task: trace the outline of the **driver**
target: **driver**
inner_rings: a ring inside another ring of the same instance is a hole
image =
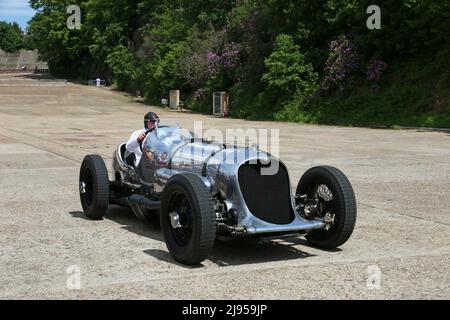
[[[130,137],[127,143],[126,142],[126,147],[127,151],[134,154],[136,158],[135,163],[135,167],[139,164],[142,154],[141,145],[145,138],[147,134],[153,131],[159,124],[160,120],[157,114],[153,112],[148,112],[144,117],[144,129],[138,130],[133,132]]]

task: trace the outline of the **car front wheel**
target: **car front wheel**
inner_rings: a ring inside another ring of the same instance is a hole
[[[298,184],[296,192],[297,198],[305,195],[307,199],[315,204],[314,211],[314,216],[308,218],[320,219],[325,222],[325,228],[318,230],[314,230],[306,235],[306,239],[312,244],[318,247],[326,249],[333,249],[338,247],[345,243],[350,237],[354,229],[356,221],[357,209],[355,197],[352,187],[348,179],[341,171],[336,168],[328,166],[318,166],[310,169],[303,175]]]
[[[199,264],[209,256],[215,242],[216,224],[213,203],[208,190],[200,177],[196,174],[184,173],[173,176],[167,184],[163,192],[161,213],[160,217],[161,227],[167,247],[171,255],[178,261],[184,264],[191,265]]]

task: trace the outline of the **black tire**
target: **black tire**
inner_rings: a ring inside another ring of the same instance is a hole
[[[324,215],[328,212],[334,215],[334,219],[328,230],[323,229],[310,232],[306,235],[306,239],[313,245],[325,249],[333,249],[339,247],[347,241],[353,232],[356,221],[357,209],[354,192],[350,182],[344,174],[336,168],[328,166],[319,166],[310,169],[303,175],[298,184],[296,192],[297,195],[307,195],[309,199],[320,198],[321,206],[320,204],[321,211],[328,211],[326,212],[319,212],[319,216]],[[319,196],[320,192],[325,193],[327,189],[322,185],[325,185],[331,193],[331,197],[328,192],[325,196]]]
[[[97,155],[86,155],[80,168],[79,183],[80,199],[83,210],[86,216],[91,219],[97,220],[103,218],[109,205],[109,196],[110,188],[107,168],[101,156]]]
[[[161,227],[167,247],[171,255],[178,261],[187,265],[197,265],[207,258],[210,254],[214,245],[216,230],[216,223],[213,203],[208,190],[199,176],[195,174],[187,173],[174,175],[169,181],[164,189],[162,203],[160,219]],[[181,228],[173,228],[169,213],[176,212],[179,214]]]

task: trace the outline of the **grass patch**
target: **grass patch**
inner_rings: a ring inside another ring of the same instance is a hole
[[[231,99],[231,117],[255,120],[273,120],[306,123],[355,126],[368,126],[398,128],[405,126],[410,126],[444,128],[450,128],[450,47],[446,47],[435,53],[428,53],[405,60],[395,61],[381,79],[376,89],[363,77],[357,80],[343,92],[337,92],[329,96],[318,97],[306,104],[300,99],[291,99],[282,104],[281,110],[273,110],[281,105],[274,98],[277,93],[262,92],[256,93],[263,88],[246,88],[237,83],[229,90]],[[188,99],[188,109],[210,114],[212,102],[210,98],[200,100]]]
[[[315,99],[306,110],[298,112],[298,117],[291,120],[318,123],[363,126],[386,126],[390,127],[409,126],[437,127],[450,128],[450,50],[447,48],[434,55],[430,54],[414,58],[408,61],[402,61],[395,67],[391,68],[387,74],[381,79],[382,83],[381,87],[374,89],[364,79],[360,79],[357,86],[352,87],[349,93],[338,93],[331,97],[322,97]]]

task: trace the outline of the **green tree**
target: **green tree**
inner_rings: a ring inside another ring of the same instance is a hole
[[[24,40],[22,32],[19,25],[16,23],[8,23],[0,20],[0,48],[5,51],[10,53],[15,52],[23,48],[24,44]]]
[[[122,45],[118,45],[111,53],[109,53],[105,61],[113,73],[117,81],[118,88],[124,90],[131,90],[133,87],[133,82],[136,76],[136,68],[134,64],[134,58],[127,48]]]
[[[262,81],[268,84],[268,88],[281,94],[292,95],[298,92],[301,94],[309,93],[316,86],[318,75],[314,72],[312,64],[306,63],[304,55],[300,51],[300,47],[293,42],[292,36],[284,34],[279,34],[276,39],[274,49],[271,55],[264,61],[267,71],[262,77]]]
[[[163,1],[135,0],[30,0],[30,5],[38,11],[28,27],[27,43],[38,49],[42,58],[48,62],[52,72],[69,77],[101,76],[116,82],[122,90],[141,90],[149,101],[157,101],[172,88],[182,89],[183,99],[196,96],[201,97],[209,109],[211,90],[225,90],[232,93],[233,114],[244,117],[263,116],[286,120],[309,121],[307,113],[331,113],[336,103],[330,103],[333,98],[341,99],[361,91],[364,84],[368,62],[375,58],[385,61],[389,66],[384,79],[390,79],[389,73],[396,67],[425,55],[425,71],[433,64],[435,53],[440,52],[443,58],[450,49],[450,2],[446,0],[322,0],[235,0],[218,2],[213,0],[167,0]],[[342,34],[348,35],[358,50],[358,68],[344,91],[329,90],[326,96],[317,90],[317,84],[350,73],[350,63],[343,63],[348,52],[344,48],[339,56],[332,52],[330,44]],[[21,32],[0,23],[0,44],[10,51],[18,50]],[[443,92],[432,97],[440,107],[446,96],[448,82],[445,68],[437,68],[429,74],[438,73],[432,83]],[[66,9],[71,3],[81,6],[82,18],[81,30],[69,30],[66,26]],[[367,7],[374,4],[380,6],[382,11],[382,30],[367,30]],[[230,68],[230,61],[224,53],[232,43],[239,53],[232,56],[240,60]],[[395,79],[402,79],[402,75],[396,75]]]

